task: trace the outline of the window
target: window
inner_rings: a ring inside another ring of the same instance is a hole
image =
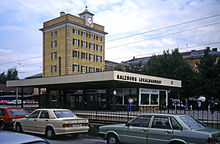
[[[38,118],[38,116],[40,112],[39,110],[38,110],[34,112],[28,117],[31,118]]]
[[[72,117],[76,117],[76,115],[72,112],[68,110],[54,110],[54,112],[57,118],[63,118]]]
[[[57,57],[57,53],[56,52],[52,52],[51,55],[51,59],[56,59]]]
[[[40,117],[40,118],[45,119],[49,119],[49,115],[48,111],[42,111]]]
[[[73,39],[73,45],[78,46],[79,46],[79,40],[77,39]]]
[[[96,36],[96,39],[100,41],[102,41],[102,37],[98,36]]]
[[[57,31],[53,31],[52,33],[51,31],[51,36],[53,37],[57,35]]]
[[[73,33],[76,34],[80,35],[79,34],[79,30],[75,29],[73,29]]]
[[[79,52],[74,50],[73,51],[73,57],[78,58],[79,58]]]
[[[89,59],[90,61],[94,61],[95,57],[95,55],[93,54],[89,54]]]
[[[151,105],[158,105],[159,103],[158,101],[159,97],[158,99],[158,94],[151,94]]]
[[[51,42],[51,47],[56,47],[57,46],[57,42],[58,41],[54,40],[52,41]]]
[[[5,113],[4,109],[0,109],[0,116],[5,116]]]
[[[81,46],[87,48],[87,42],[83,41],[81,41]]]
[[[149,123],[151,119],[151,116],[140,116],[138,117],[130,123],[131,126],[140,127],[148,127]]]
[[[98,62],[102,62],[102,56],[96,56],[96,61]]]
[[[51,71],[52,73],[56,73],[56,65],[52,65],[54,66],[51,66]]]
[[[152,124],[152,128],[168,129],[172,129],[171,128],[168,117],[163,117],[155,116]]]
[[[89,43],[89,48],[92,50],[96,49],[95,48],[95,44],[91,43]]]
[[[173,118],[170,119],[172,126],[172,128],[175,130],[181,130],[182,128],[177,121]]]
[[[88,72],[87,71],[87,67],[86,66],[82,66],[81,68],[81,72],[84,73]]]
[[[83,52],[81,52],[81,59],[85,59],[86,61],[87,57],[87,53]]]
[[[102,51],[102,46],[100,45],[96,45],[96,50],[98,51]]]
[[[95,39],[95,38],[94,34],[89,34],[89,36],[91,39]]]
[[[23,109],[8,109],[9,113],[12,115],[28,115],[28,113]]]
[[[81,33],[82,36],[87,37],[87,33],[83,31]]]
[[[96,72],[101,72],[101,68],[96,68]]]
[[[186,125],[191,129],[196,129],[205,128],[206,126],[202,123],[190,116],[181,116],[179,117],[185,124]]]
[[[79,65],[75,64],[73,64],[73,72],[79,72]]]
[[[89,67],[89,72],[95,72],[95,68],[93,67]]]

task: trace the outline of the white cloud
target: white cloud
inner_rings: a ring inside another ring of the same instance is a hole
[[[11,50],[0,49],[0,53],[11,53],[13,51]]]

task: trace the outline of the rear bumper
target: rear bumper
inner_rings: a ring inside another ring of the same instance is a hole
[[[81,133],[88,133],[89,127],[80,127],[78,128],[65,128],[55,129],[55,134],[58,135],[68,134]]]

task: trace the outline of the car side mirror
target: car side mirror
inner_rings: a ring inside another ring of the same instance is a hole
[[[130,125],[130,123],[126,123],[125,125],[129,127]]]

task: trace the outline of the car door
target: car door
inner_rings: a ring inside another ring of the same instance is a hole
[[[29,115],[29,117],[23,119],[21,122],[22,127],[24,131],[36,132],[36,122],[38,118],[40,111],[41,110],[37,110],[35,111]]]
[[[139,116],[131,122],[125,125],[122,131],[122,139],[121,141],[125,143],[132,144],[147,144],[148,131],[148,127],[151,117],[152,116]]]
[[[168,144],[168,142],[171,138],[172,139],[173,134],[173,130],[171,129],[170,120],[169,122],[169,117],[167,116],[154,116],[153,120],[151,124],[151,128],[149,128],[148,133],[148,143],[157,144]]]
[[[42,110],[38,119],[36,122],[36,131],[40,133],[45,133],[46,126],[48,125],[50,117],[49,118],[49,114],[47,110]]]

